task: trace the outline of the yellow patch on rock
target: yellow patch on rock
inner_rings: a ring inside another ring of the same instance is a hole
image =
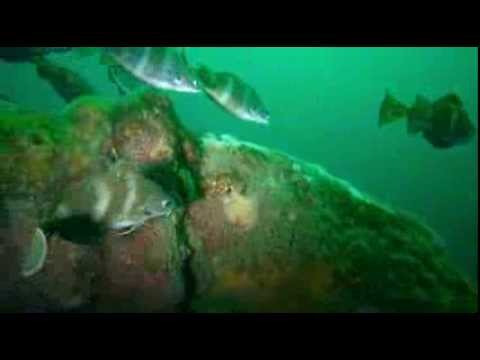
[[[233,225],[240,227],[246,230],[250,230],[256,225],[258,218],[258,205],[257,200],[253,197],[248,197],[240,194],[236,192],[232,192],[232,193],[224,197],[223,201],[224,209],[225,214],[228,222]]]

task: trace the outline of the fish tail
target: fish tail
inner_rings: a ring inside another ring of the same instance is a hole
[[[180,55],[183,62],[187,69],[188,74],[190,78],[196,86],[200,85],[202,83],[202,79],[199,74],[199,70],[200,72],[201,70],[203,75],[207,68],[200,64],[195,64],[195,65],[191,63],[187,55],[187,51],[185,46],[180,49]],[[201,91],[203,90],[202,86],[199,86],[199,90]]]
[[[206,80],[210,77],[210,72],[207,66],[206,66],[202,64],[198,64],[194,67],[194,71],[197,76],[201,79],[205,81]]]
[[[193,67],[192,65],[191,70],[192,76],[195,78],[199,85],[200,90],[204,92],[205,92],[205,90],[212,86],[213,86],[213,82],[212,75],[210,69],[206,66],[200,63]]]
[[[379,126],[381,127],[387,124],[389,124],[399,120],[406,119],[408,115],[409,110],[407,106],[402,103],[392,96],[389,91],[387,91],[384,99],[381,105],[379,117]]]

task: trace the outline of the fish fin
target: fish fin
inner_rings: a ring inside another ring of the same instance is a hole
[[[194,74],[199,81],[202,86],[207,87],[212,86],[212,74],[209,68],[205,65],[200,63],[195,68],[191,68]]]
[[[413,135],[423,131],[429,131],[432,125],[431,121],[433,105],[431,101],[426,97],[422,95],[417,95],[416,98],[415,103],[409,112],[409,117],[407,126],[407,130],[408,134]]]
[[[187,48],[185,47],[181,47],[179,52],[180,56],[180,58],[183,63],[188,69],[189,74],[194,77],[196,77],[196,66],[195,66],[191,64],[187,55]]]
[[[26,278],[30,277],[36,274],[41,271],[44,266],[48,251],[48,247],[46,237],[44,233],[40,228],[36,228],[31,242],[30,248],[26,252],[23,258],[22,265],[22,276]]]
[[[180,50],[180,56],[183,62],[188,65],[189,64],[188,59],[186,52],[186,47],[181,47]]]
[[[406,119],[408,115],[408,107],[400,102],[395,98],[387,91],[384,99],[381,105],[379,117],[379,127],[392,123],[399,120]]]
[[[460,107],[459,108],[463,107],[463,103],[460,97],[455,93],[451,92],[443,97],[442,100],[446,101],[450,104],[456,107]]]
[[[118,78],[117,73],[118,69],[119,69],[117,65],[109,65],[108,68],[108,77],[110,81],[114,84],[117,89],[118,93],[122,96],[124,96],[128,95],[129,91],[121,82]]]
[[[108,65],[108,77],[111,82],[116,86],[118,91],[120,95],[125,96],[130,94],[138,90],[147,87],[151,86],[147,84],[138,79],[132,74],[122,66],[117,64]]]

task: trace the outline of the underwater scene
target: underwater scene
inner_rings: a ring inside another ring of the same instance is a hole
[[[0,313],[473,313],[478,311],[478,48],[449,47],[57,47],[0,47]]]

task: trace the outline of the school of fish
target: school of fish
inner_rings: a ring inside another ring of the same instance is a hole
[[[68,103],[82,94],[95,94],[94,88],[71,71],[48,60],[46,56],[53,53],[75,52],[80,55],[100,54],[101,63],[107,66],[109,79],[123,96],[145,87],[190,94],[201,94],[232,116],[241,120],[269,126],[271,116],[263,100],[254,88],[234,73],[216,71],[205,65],[194,66],[189,63],[185,48],[169,47],[113,47],[91,48],[56,47],[0,47],[0,59],[13,63],[29,62],[35,65],[39,77],[50,82],[59,95]],[[169,217],[179,204],[157,184],[143,177],[131,165],[121,161],[115,161],[65,192],[55,212],[56,219],[60,221],[83,216],[111,231],[116,231],[121,235],[126,235],[136,230],[149,220],[155,218]],[[380,107],[379,127],[406,119],[408,135],[422,134],[423,138],[436,149],[446,149],[468,143],[478,132],[469,117],[459,96],[452,92],[434,101],[419,94],[411,107],[406,105],[387,92]],[[22,264],[22,273],[26,278],[35,275],[43,266],[48,248],[44,230],[37,227],[32,235],[32,241]],[[0,110],[17,107],[14,101],[7,96],[0,94]]]

